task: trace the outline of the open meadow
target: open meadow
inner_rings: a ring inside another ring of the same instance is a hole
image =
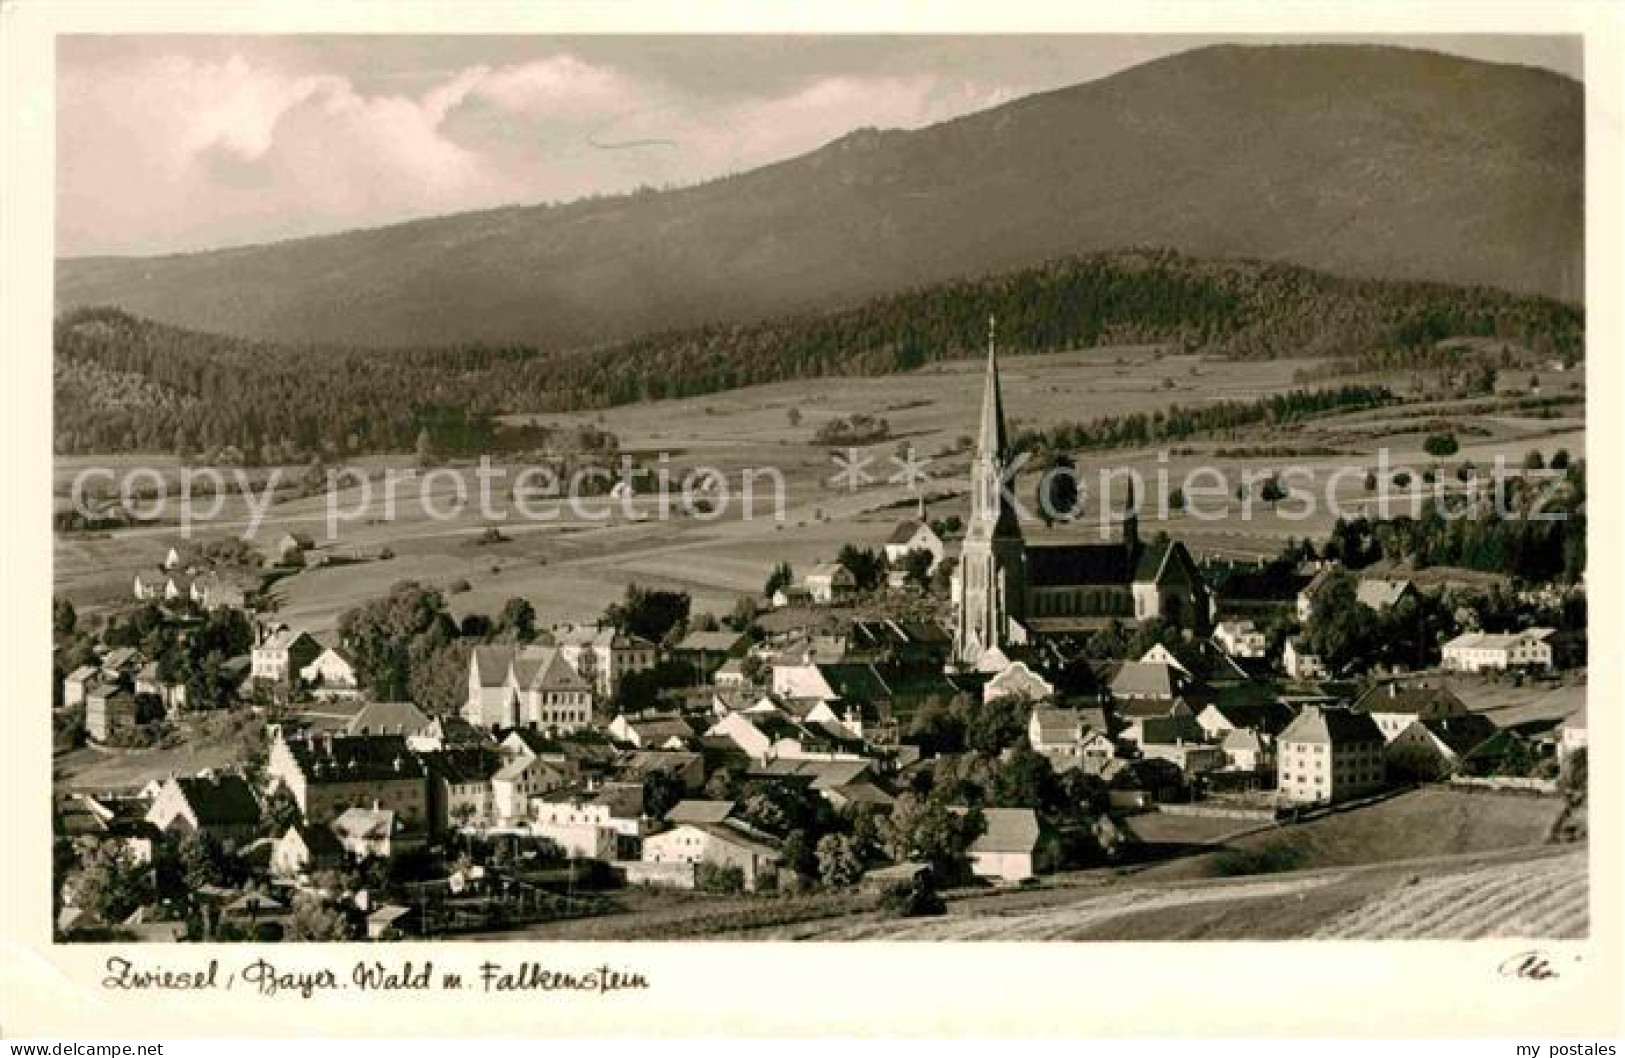
[[[653,496],[584,498],[579,508],[533,499],[546,520],[526,519],[510,488],[524,465],[498,462],[483,510],[477,467],[459,463],[426,478],[409,455],[357,459],[343,489],[328,497],[291,487],[304,468],[248,472],[252,489],[280,484],[255,525],[253,505],[233,492],[194,534],[199,539],[245,534],[264,551],[287,531],[307,533],[333,562],[280,580],[273,596],[284,618],[319,632],[331,628],[341,612],[405,579],[457,590],[449,600],[456,613],[491,612],[515,594],[530,598],[542,621],[593,619],[629,583],[687,590],[697,611],[726,612],[740,595],[758,593],[771,566],[785,560],[800,574],[849,543],[877,547],[916,501],[893,458],[907,445],[923,458],[930,517],[964,515],[965,446],[974,430],[983,364],[970,360],[936,364],[910,374],[776,383],[697,398],[630,405],[589,414],[514,417],[566,430],[587,425],[614,433],[623,451],[649,470],[668,469],[674,484],[668,518]],[[1365,412],[1329,413],[1281,428],[1244,427],[1179,446],[1077,452],[1082,514],[1070,524],[1024,526],[1035,543],[1112,535],[1127,486],[1109,472],[1132,469],[1144,479],[1142,531],[1168,530],[1200,553],[1260,557],[1277,552],[1287,539],[1326,533],[1338,512],[1380,513],[1363,480],[1384,447],[1393,466],[1411,468],[1418,501],[1423,469],[1469,461],[1486,468],[1499,454],[1516,464],[1529,449],[1584,451],[1583,406],[1568,404],[1556,418],[1480,414],[1482,400],[1417,403]],[[1011,432],[1260,397],[1357,381],[1404,387],[1399,376],[1296,382],[1317,361],[1217,361],[1145,346],[1006,358],[1001,369]],[[180,532],[174,521],[104,533],[58,534],[55,557],[58,591],[91,611],[126,598],[134,572],[153,567]],[[814,443],[821,425],[857,414],[887,421],[888,439],[856,450],[866,481],[855,490],[833,480],[846,453]],[[180,471],[172,457],[75,457],[56,461],[56,500],[62,506],[77,475],[102,465],[121,473],[149,461],[174,490]],[[683,512],[679,490],[685,474],[704,467],[722,474],[729,499],[716,516]],[[1301,468],[1288,484],[1317,498],[1312,512],[1295,496],[1274,506],[1236,498],[1237,483],[1291,467]],[[1216,469],[1222,483],[1182,511],[1158,500],[1197,467]],[[1434,460],[1421,446],[1440,421],[1472,423],[1451,460]],[[1578,384],[1577,374],[1539,377],[1547,395]],[[384,477],[393,470],[398,478],[393,515],[386,512]],[[1022,497],[1036,495],[1037,476],[1028,471],[1017,486]],[[749,472],[754,499],[747,509],[739,492]],[[503,539],[482,538],[493,524]],[[1516,405],[1511,394],[1491,404]]]

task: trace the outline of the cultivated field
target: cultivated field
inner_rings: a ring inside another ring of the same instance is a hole
[[[1579,852],[1554,858],[1486,868],[1427,878],[1412,876],[1400,890],[1385,892],[1335,919],[1314,935],[1318,939],[1389,939],[1584,938],[1588,932],[1587,856]]]
[[[1564,808],[1562,799],[1457,790],[1435,786],[1406,792],[1369,805],[1338,812],[1302,823],[1252,832],[1225,843],[1225,848],[1253,853],[1285,848],[1298,868],[1339,867],[1447,855],[1466,855],[1542,844]],[[1144,877],[1164,880],[1213,877],[1224,868],[1218,851],[1153,865],[1142,872]]]
[[[859,940],[1216,940],[1305,939],[1316,935],[1378,937],[1576,936],[1585,933],[1586,858],[1582,847],[1544,845],[1551,821],[1562,808],[1557,800],[1466,794],[1440,789],[1411,793],[1307,823],[1238,835],[1246,821],[1140,816],[1127,824],[1145,840],[1184,848],[1213,844],[1214,851],[1144,866],[1093,869],[1043,877],[1036,888],[998,888],[956,893],[941,918],[898,919],[876,909],[875,895],[858,891],[797,897],[725,896],[630,889],[612,896],[620,910],[607,916],[527,926],[525,937],[557,940],[677,939],[854,941]],[[1213,877],[1222,849],[1247,849],[1284,841],[1300,851],[1299,870],[1237,877]]]
[[[1586,935],[1587,860],[1584,852],[1559,847],[1466,858],[1434,858],[1368,867],[1310,871],[1229,880],[1156,883],[1131,878],[1109,885],[1032,891],[950,902],[947,916],[899,921],[873,913],[790,925],[759,939],[841,941],[1116,941],[1362,939],[1518,937],[1567,938]]]

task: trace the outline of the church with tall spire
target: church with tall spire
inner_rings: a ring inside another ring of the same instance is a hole
[[[1210,596],[1199,570],[1185,546],[1162,535],[1149,542],[1140,540],[1136,506],[1132,491],[1126,506],[1121,539],[1110,543],[1028,545],[1004,479],[1012,458],[1005,420],[996,349],[995,321],[990,317],[986,365],[975,454],[970,469],[970,509],[953,581],[955,661],[962,666],[978,666],[985,658],[1028,646],[1035,637],[1095,630],[1115,620],[1131,625],[1159,618],[1193,630],[1206,631],[1210,615]]]
[[[1024,630],[1010,618],[1021,613],[1025,583],[1026,547],[1018,519],[1002,484],[1010,455],[999,382],[993,322],[990,318],[986,369],[976,453],[971,466],[971,505],[957,571],[956,653],[961,663],[973,663],[988,649],[1026,640]]]

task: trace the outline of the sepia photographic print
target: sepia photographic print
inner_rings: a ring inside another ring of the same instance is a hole
[[[332,32],[62,31],[50,39],[50,221],[47,345],[12,353],[49,362],[49,730],[20,752],[38,793],[19,829],[50,852],[15,916],[48,949],[93,967],[77,986],[111,994],[216,986],[244,996],[451,987],[423,962],[482,941],[457,987],[478,992],[659,990],[643,942],[1004,942],[1112,963],[1148,942],[1180,942],[1194,964],[1251,941],[1316,958],[1400,959],[1406,942],[1463,942],[1477,979],[1510,989],[1575,973],[1599,928],[1589,755],[1617,772],[1617,749],[1591,739],[1590,662],[1620,640],[1597,626],[1588,542],[1588,400],[1603,356],[1588,318],[1587,38],[1582,31],[1438,32],[815,31],[423,31],[375,22]]]

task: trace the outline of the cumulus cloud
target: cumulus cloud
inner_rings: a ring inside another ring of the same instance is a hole
[[[696,97],[646,74],[636,75],[563,53],[507,64],[471,64],[418,77],[412,91],[366,86],[342,71],[290,68],[271,59],[234,53],[211,59],[176,53],[132,55],[128,60],[62,65],[59,81],[58,156],[59,253],[150,252],[238,243],[377,224],[419,215],[626,190],[644,183],[692,182],[803,153],[860,126],[916,127],[1001,102],[1015,94],[1009,87],[929,74],[813,76],[773,94]]]

